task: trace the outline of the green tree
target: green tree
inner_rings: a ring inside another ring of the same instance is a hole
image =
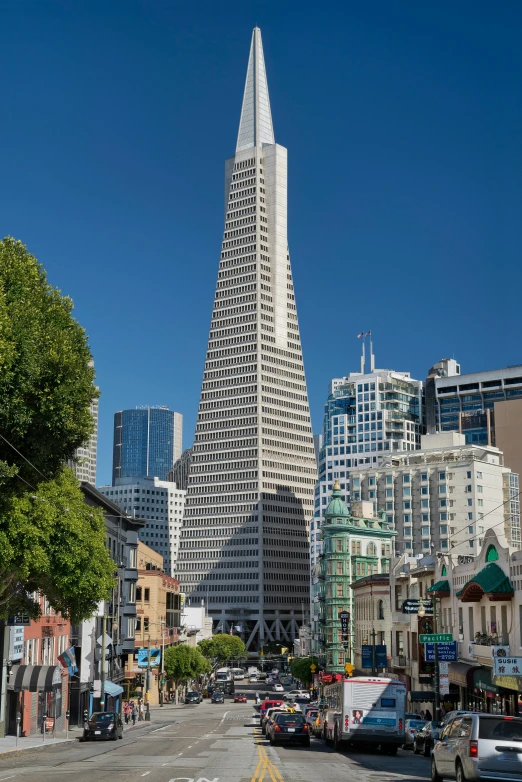
[[[176,702],[178,698],[178,689],[180,685],[189,681],[209,671],[210,667],[208,662],[197,648],[188,647],[187,645],[181,645],[174,647],[170,647],[165,650],[164,661],[164,667],[167,678],[174,681]]]
[[[106,533],[102,514],[86,506],[77,480],[63,465],[73,457],[75,449],[87,440],[94,427],[89,404],[97,395],[90,352],[84,330],[73,317],[71,300],[49,285],[43,268],[21,243],[9,237],[0,242],[0,618],[21,610],[36,616],[37,607],[28,595],[35,590],[43,590],[54,609],[77,621],[92,614],[98,601],[107,596],[113,583],[114,566],[105,547]]]
[[[290,663],[290,669],[293,676],[304,684],[308,684],[312,683],[314,673],[317,673],[320,669],[319,661],[317,657],[307,657],[305,658],[295,658]],[[315,671],[312,673],[311,666],[316,665]]]
[[[209,639],[205,639],[198,644],[198,647],[205,658],[211,661],[217,665],[226,663],[234,659],[238,659],[244,656],[246,648],[245,644],[239,637],[226,634],[218,634]]]

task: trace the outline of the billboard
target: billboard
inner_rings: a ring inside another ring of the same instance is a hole
[[[150,650],[147,648],[140,648],[138,651],[138,658],[137,663],[139,668],[147,668],[149,664],[149,651],[150,653],[150,668],[159,667],[161,663],[161,650],[157,648],[151,648]]]

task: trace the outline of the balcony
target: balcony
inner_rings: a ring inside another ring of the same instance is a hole
[[[404,655],[399,655],[397,656],[393,656],[392,659],[392,666],[396,668],[406,668],[408,664],[407,657]]]

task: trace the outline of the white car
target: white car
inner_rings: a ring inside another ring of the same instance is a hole
[[[292,690],[285,694],[284,699],[288,701],[292,701],[298,698],[309,698],[309,693],[303,690]]]
[[[273,685],[273,691],[276,692],[284,692],[284,688],[282,684],[277,683]]]
[[[250,683],[254,683],[258,681],[258,677],[255,675],[253,675],[249,677],[249,681]]]

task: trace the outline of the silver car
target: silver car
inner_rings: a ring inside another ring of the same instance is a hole
[[[440,782],[444,778],[454,778],[459,782],[475,782],[475,780],[502,780],[502,782],[522,782],[522,718],[479,713],[457,716],[445,726],[433,750],[431,764],[431,782]]]

